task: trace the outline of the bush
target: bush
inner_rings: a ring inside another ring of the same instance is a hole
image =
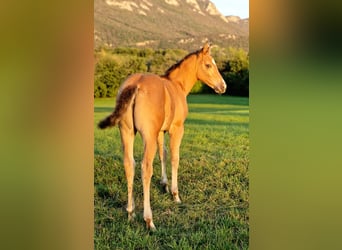
[[[249,60],[247,52],[241,49],[235,49],[229,48],[229,57],[227,61],[223,64],[223,68],[221,69],[221,73],[223,77],[227,84],[227,90],[226,94],[236,96],[245,96],[245,97],[249,96]]]
[[[203,87],[204,87],[202,82],[201,81],[197,81],[192,89],[190,93],[195,94],[199,94],[203,92]]]
[[[126,79],[128,75],[138,72],[146,72],[147,68],[145,63],[143,59],[137,58],[126,58],[122,60],[119,58],[117,58],[106,55],[98,59],[95,70],[94,93],[94,97],[114,97],[116,94],[122,82]]]
[[[97,80],[95,80],[94,96],[95,98],[104,97],[106,96],[107,92],[107,86],[103,83]]]

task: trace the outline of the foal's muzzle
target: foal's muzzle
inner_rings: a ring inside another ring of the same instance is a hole
[[[221,94],[225,93],[227,87],[225,81],[223,80],[222,82],[214,87],[215,92],[219,94]]]

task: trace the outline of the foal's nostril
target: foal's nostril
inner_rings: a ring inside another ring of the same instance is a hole
[[[225,93],[226,89],[226,85],[219,85],[221,86],[216,86],[214,89],[216,93],[221,94]]]
[[[226,89],[227,87],[225,82],[224,81],[220,89],[222,94],[226,92]]]

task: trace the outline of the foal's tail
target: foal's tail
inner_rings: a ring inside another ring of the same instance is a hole
[[[100,129],[104,129],[104,128],[117,125],[119,121],[120,121],[122,116],[125,112],[131,103],[132,100],[134,99],[138,89],[139,88],[135,85],[136,86],[129,86],[123,89],[117,100],[115,109],[112,114],[111,114],[107,117],[101,121],[99,122],[98,126]]]

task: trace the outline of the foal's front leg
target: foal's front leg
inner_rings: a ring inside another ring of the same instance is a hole
[[[178,176],[179,156],[179,150],[181,142],[184,132],[184,127],[182,126],[177,126],[179,127],[175,127],[171,132],[170,130],[170,144],[171,158],[172,174],[172,178],[171,191],[173,196],[176,203],[181,203],[181,201],[179,197],[178,184],[178,180],[177,182]]]

